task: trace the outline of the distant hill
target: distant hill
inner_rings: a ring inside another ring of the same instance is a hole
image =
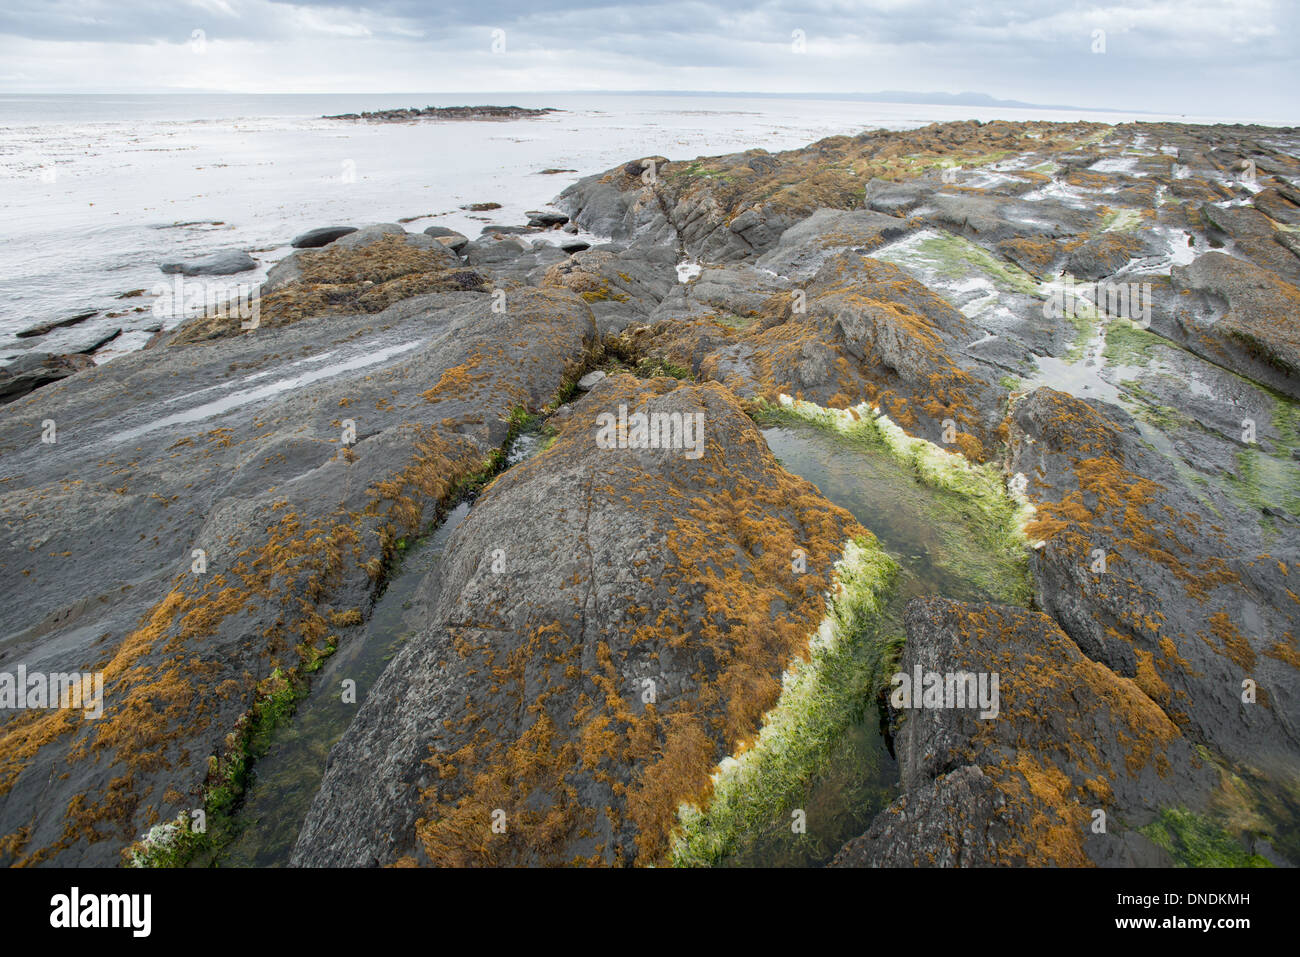
[[[735,91],[628,90],[624,91],[580,91],[586,93],[603,93],[617,95],[651,95],[815,99],[926,105],[972,106],[1022,109],[1059,110],[1145,114],[1152,111],[1124,108],[1031,103],[1017,100],[998,99],[985,93],[972,92],[950,93],[943,92],[889,91],[846,93],[828,92],[794,93],[770,93]]]

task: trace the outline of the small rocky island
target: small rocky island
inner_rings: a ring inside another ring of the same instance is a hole
[[[473,106],[406,108],[398,108],[378,111],[321,116],[325,119],[346,120],[361,120],[369,122],[401,122],[421,120],[476,121],[494,121],[535,118],[562,111],[555,108],[524,108],[516,106],[483,106]]]
[[[486,865],[1267,866],[1300,862],[1300,130],[1242,126],[964,122],[832,137],[798,150],[682,159],[644,156],[575,183],[525,224],[468,237],[441,227],[335,226],[306,236],[261,287],[259,321],[204,315],[159,334],[147,349],[42,385],[0,408],[0,598],[6,610],[3,669],[102,675],[103,717],[39,708],[6,711],[0,730],[0,863],[34,865],[227,863],[241,844],[295,865]],[[570,239],[573,224],[604,242]]]

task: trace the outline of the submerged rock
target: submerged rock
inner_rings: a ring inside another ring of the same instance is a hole
[[[51,321],[27,328],[15,333],[16,338],[28,338],[42,336],[52,331],[77,325],[99,314],[97,309],[85,312],[79,313],[70,317]]]

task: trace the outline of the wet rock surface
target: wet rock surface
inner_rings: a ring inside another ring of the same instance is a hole
[[[170,274],[177,273],[187,276],[218,275],[228,275],[246,271],[256,268],[257,262],[245,251],[232,249],[219,251],[191,260],[164,263],[160,266],[161,272]]]
[[[93,360],[88,356],[80,354],[53,355],[48,353],[28,353],[7,366],[0,368],[0,402],[9,402],[19,398],[42,386],[61,380],[74,373],[94,366]]]
[[[549,402],[595,337],[589,311],[580,299],[560,291],[517,292],[509,317],[493,312],[487,296],[471,292],[416,296],[373,315],[322,316],[213,343],[168,346],[127,356],[8,405],[0,429],[6,464],[0,553],[7,613],[0,654],[7,669],[103,671],[105,716],[91,721],[65,711],[9,712],[3,730],[0,819],[7,863],[109,864],[152,823],[203,803],[203,788],[219,782],[230,731],[276,679],[324,652],[368,606],[398,539],[421,528],[505,439],[511,409]],[[57,423],[57,442],[42,444],[42,422]]]
[[[1091,658],[1138,682],[1193,738],[1259,768],[1287,768],[1300,745],[1293,717],[1300,709],[1300,679],[1287,638],[1296,619],[1292,571],[1300,555],[1295,529],[1274,536],[1261,522],[1261,513],[1212,488],[1188,488],[1170,462],[1144,444],[1134,421],[1123,411],[1040,388],[1015,407],[1012,428],[1013,467],[1027,476],[1039,511],[1028,533],[1047,542],[1032,555],[1041,604]],[[1253,704],[1242,702],[1243,682],[1250,680],[1267,689],[1267,700]]]
[[[920,598],[909,605],[906,616],[907,642],[898,670],[904,674],[999,675],[997,715],[984,711],[972,684],[969,697],[946,696],[945,685],[929,706],[913,698],[895,738],[904,795],[878,816],[866,834],[844,846],[834,866],[1154,865],[1167,863],[1160,849],[1136,829],[1151,822],[1161,807],[1176,804],[1203,811],[1215,777],[1175,725],[1136,684],[1084,655],[1048,615],[1019,608]],[[1105,815],[1103,832],[1092,828],[1098,810]]]
[[[452,535],[420,628],[391,661],[334,752],[293,855],[298,864],[643,864],[667,861],[679,804],[708,801],[711,771],[749,745],[780,696],[782,674],[817,635],[845,542],[865,530],[773,458],[744,411],[790,397],[874,419],[987,471],[998,490],[953,479],[962,495],[1002,495],[1025,505],[1033,608],[961,603],[929,594],[909,604],[899,668],[1001,675],[999,717],[930,708],[892,713],[902,792],[835,861],[850,866],[1148,866],[1188,860],[1169,823],[1192,814],[1248,853],[1300,864],[1300,584],[1300,353],[1299,132],[1278,128],[991,122],[834,137],[798,150],[696,158],[640,157],[571,185],[526,225],[487,228],[479,238],[381,223],[296,251],[269,271],[256,317],[203,315],[160,333],[151,349],[76,372],[34,355],[0,415],[0,596],[8,608],[0,667],[104,672],[106,717],[92,722],[62,711],[8,713],[0,730],[0,859],[7,863],[110,863],[151,825],[205,802],[223,784],[252,714],[363,625],[398,546],[502,461],[501,446],[533,413],[546,415],[546,450],[498,476]],[[704,415],[704,450],[601,447],[597,415],[625,409]],[[565,226],[609,241],[568,240]]]
[[[694,386],[622,376],[600,382],[572,409],[554,446],[495,480],[453,536],[441,575],[441,598],[425,631],[405,645],[338,745],[295,851],[296,864],[384,865],[406,857],[437,865],[653,862],[664,851],[677,804],[706,792],[711,768],[751,734],[780,692],[777,677],[816,627],[833,557],[857,524],[808,485],[781,470],[735,399],[717,384]],[[703,417],[698,458],[677,450],[601,448],[598,416],[617,412]],[[483,840],[479,820],[498,811],[506,825],[498,839]],[[809,575],[794,575],[786,556],[798,542],[807,549]],[[518,516],[544,508],[549,520],[521,525]]]
[[[293,238],[289,244],[294,248],[318,248],[326,245],[341,237],[357,231],[357,227],[349,226],[316,227]]]

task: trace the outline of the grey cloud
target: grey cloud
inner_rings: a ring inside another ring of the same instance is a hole
[[[639,0],[614,4],[597,0],[474,0],[470,2],[383,0],[351,5],[323,0],[191,0],[181,3],[152,0],[6,0],[0,11],[0,33],[31,40],[111,43],[186,43],[193,29],[203,29],[211,42],[246,41],[303,49],[315,44],[337,56],[340,44],[356,36],[356,64],[386,65],[383,49],[436,58],[489,50],[491,29],[505,29],[510,58],[483,69],[537,67],[539,89],[547,88],[546,55],[562,54],[567,77],[586,69],[603,77],[627,75],[620,89],[669,89],[708,76],[708,88],[742,90],[975,89],[1019,100],[1195,111],[1215,99],[1229,105],[1250,89],[1281,104],[1285,89],[1296,87],[1298,5],[1282,0],[1118,0],[1098,5],[1064,0],[1008,0],[963,4],[950,0],[762,0],[753,4],[716,0]],[[1100,58],[1091,52],[1091,30],[1106,29],[1107,54]],[[798,28],[807,37],[807,55],[791,57],[791,33]]]

